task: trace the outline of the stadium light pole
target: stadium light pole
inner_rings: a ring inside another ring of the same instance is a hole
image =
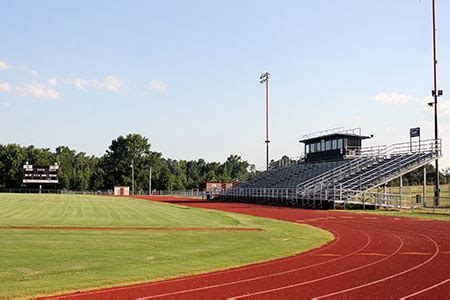
[[[260,75],[260,83],[263,84],[265,83],[266,97],[266,141],[265,139],[266,147],[266,170],[270,169],[269,168],[269,143],[270,143],[269,139],[269,135],[268,131],[269,127],[268,123],[269,119],[269,82],[270,74],[269,72],[265,72]]]
[[[435,0],[432,0],[432,9],[433,41],[433,63],[434,83],[434,87],[432,93],[433,98],[434,96],[434,103],[431,104],[434,105],[434,133],[436,145],[436,151],[438,148],[438,108],[437,104],[438,96],[440,96],[444,93],[438,89],[437,80],[437,61],[436,38],[436,13]],[[439,162],[437,158],[435,161],[435,191],[433,207],[434,208],[439,205],[440,192],[439,173]]]

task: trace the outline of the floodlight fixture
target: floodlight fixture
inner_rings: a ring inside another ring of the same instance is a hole
[[[264,72],[266,73],[262,73],[260,77],[260,83],[262,84],[268,81],[270,77],[270,73],[268,72]]]
[[[438,90],[437,93],[437,97],[443,96],[443,90]],[[435,90],[432,90],[432,96],[435,97],[436,95],[436,94]]]
[[[439,97],[445,94],[444,93],[442,90],[438,90],[437,96],[436,93],[433,89],[431,92],[431,96],[435,97],[435,96]]]

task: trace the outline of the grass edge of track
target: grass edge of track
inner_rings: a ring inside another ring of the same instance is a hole
[[[373,215],[375,216],[380,215],[384,216],[397,217],[417,219],[424,219],[428,220],[439,221],[450,222],[450,214],[426,212],[420,212],[418,211],[412,212],[406,209],[401,211],[397,210],[354,210],[350,209],[346,210],[341,209],[332,211],[336,212],[352,213],[361,214]]]

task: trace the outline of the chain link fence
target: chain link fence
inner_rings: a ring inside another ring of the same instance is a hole
[[[114,195],[113,190],[82,191],[76,191],[60,189],[42,189],[20,188],[9,189],[7,188],[0,188],[0,193],[6,193],[29,194],[66,194],[93,195]],[[205,199],[206,197],[206,192],[193,189],[192,190],[170,191],[165,191],[153,190],[151,195],[160,196],[170,196],[185,197]],[[134,195],[149,195],[148,190],[138,190]]]
[[[58,189],[41,189],[19,188],[12,189],[4,188],[0,188],[0,193],[8,193],[29,194],[72,194],[93,195],[113,195],[113,190],[107,190],[87,191],[77,191]]]

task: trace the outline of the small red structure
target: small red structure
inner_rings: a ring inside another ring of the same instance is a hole
[[[119,196],[127,196],[131,193],[129,193],[130,188],[126,186],[115,186],[114,189],[114,195]]]
[[[201,185],[200,189],[204,191],[209,192],[217,190],[232,188],[234,183],[232,182],[206,182]]]
[[[204,182],[200,187],[200,189],[206,192],[206,195],[208,200],[212,199],[217,198],[222,190],[226,189],[230,189],[232,188],[234,183],[232,182]]]

